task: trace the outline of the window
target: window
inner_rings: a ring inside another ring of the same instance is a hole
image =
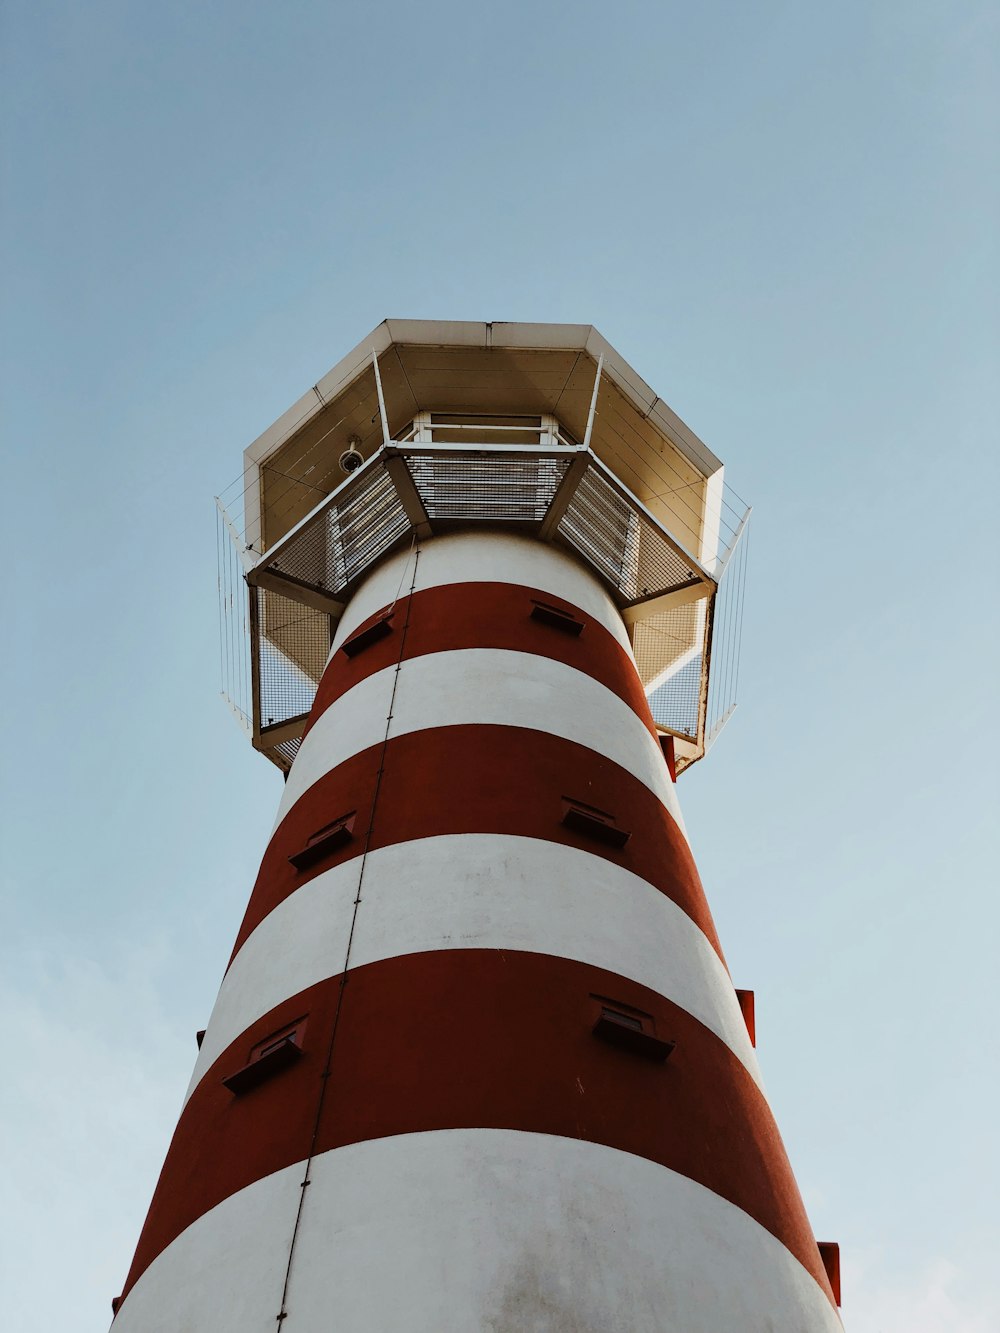
[[[302,849],[288,857],[289,862],[301,873],[331,855],[352,840],[354,823],[356,812],[352,811],[324,826],[311,835]]]
[[[642,1031],[643,1023],[640,1018],[603,1006],[601,1012],[601,1021],[613,1022],[635,1030]]]
[[[532,603],[531,618],[545,625],[558,630],[571,636],[578,637],[584,627],[584,622],[568,610],[534,599]]]
[[[302,1056],[302,1042],[307,1018],[303,1016],[283,1026],[252,1046],[246,1064],[239,1070],[223,1079],[224,1085],[236,1095],[242,1095],[297,1061]]]
[[[423,411],[395,438],[402,443],[410,441],[423,445],[448,443],[471,445],[536,445],[543,449],[579,444],[552,414],[544,414],[532,416],[487,414],[464,412]]]
[[[573,798],[563,797],[563,812],[561,821],[564,826],[595,840],[620,849],[625,846],[631,836],[630,832],[619,828],[613,815]]]
[[[674,1049],[675,1043],[656,1036],[653,1016],[632,1006],[605,997],[592,995],[591,1000],[596,1003],[599,1012],[592,1029],[593,1035],[613,1046],[656,1062],[664,1063]]]
[[[357,631],[343,642],[340,650],[349,658],[353,658],[375,643],[388,636],[392,631],[392,610],[382,614],[371,624]]]

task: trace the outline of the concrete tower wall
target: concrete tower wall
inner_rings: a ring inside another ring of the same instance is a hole
[[[222,1333],[279,1327],[309,1333],[470,1333],[474,1330],[633,1330],[637,1333],[800,1333],[840,1329],[829,1284],[760,1082],[757,1063],[686,840],[675,793],[617,611],[595,579],[577,562],[540,542],[480,530],[445,536],[386,560],[361,587],[345,613],[202,1047],[116,1320],[122,1333]]]

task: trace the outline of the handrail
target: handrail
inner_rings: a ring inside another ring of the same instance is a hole
[[[578,447],[577,442],[564,435],[558,427],[543,422],[537,425],[527,422],[515,425],[505,424],[493,424],[486,420],[473,423],[466,423],[458,421],[437,422],[433,421],[429,423],[415,424],[406,432],[394,438],[392,443],[401,444],[417,442],[415,437],[422,432],[429,432],[431,437],[428,443],[439,443],[433,439],[435,431],[448,432],[480,432],[490,435],[503,432],[521,434],[530,434],[557,440],[562,447]]]

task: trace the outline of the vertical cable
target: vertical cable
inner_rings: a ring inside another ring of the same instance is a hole
[[[736,635],[736,676],[734,684],[734,705],[738,690],[741,655],[744,599],[745,585],[748,560],[749,527],[744,534],[743,542],[742,563],[740,571],[738,620]]]
[[[221,517],[216,507],[216,545],[217,567],[217,609],[219,617],[218,629],[219,637],[219,648],[220,690],[225,696],[226,690],[224,663],[223,633],[224,607],[222,589],[223,585],[221,533]]]
[[[293,1259],[302,1216],[306,1187],[311,1183],[311,1173],[326,1094],[331,1081],[334,1050],[344,999],[354,935],[361,901],[364,876],[384,770],[385,758],[410,619],[413,594],[415,590],[420,551],[419,546],[414,553],[413,577],[407,597],[406,614],[400,638],[399,653],[395,664],[388,711],[380,751],[374,791],[360,862],[360,867],[343,966],[340,976],[334,1019],[323,1071],[320,1077],[320,1087],[304,1177],[301,1184],[289,1248],[279,1310],[275,1320],[280,1324],[289,1314],[286,1307]]]

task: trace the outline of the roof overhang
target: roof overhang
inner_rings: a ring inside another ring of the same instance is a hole
[[[578,442],[585,436],[598,362],[603,365],[590,444],[595,454],[655,516],[667,522],[685,547],[700,555],[699,493],[707,479],[721,475],[722,463],[591,325],[385,320],[245,450],[247,542],[257,552],[265,551],[343,480],[337,461],[353,438],[366,459],[384,442],[372,356],[378,359],[389,436],[397,439],[418,412],[523,416],[552,414]]]

